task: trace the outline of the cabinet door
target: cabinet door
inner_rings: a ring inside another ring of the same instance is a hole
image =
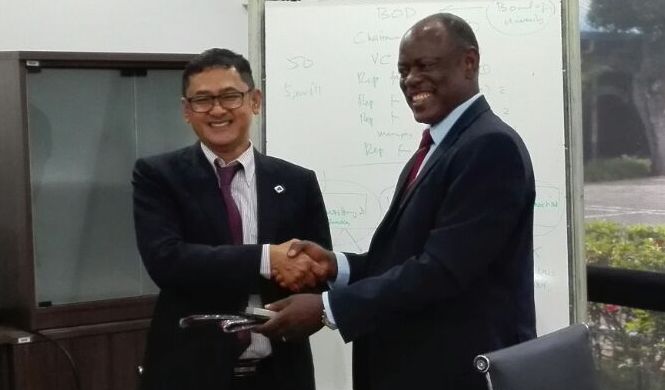
[[[10,376],[11,368],[10,359],[11,353],[9,345],[0,345],[0,390],[10,390],[11,380]]]
[[[82,389],[95,390],[129,390],[138,389],[139,379],[137,368],[142,362],[145,345],[146,330],[136,330],[116,333],[100,334],[81,337],[62,338],[57,341],[70,353],[76,367],[76,372],[80,381]],[[8,374],[6,380],[0,380],[0,390],[70,390],[76,388],[74,372],[63,352],[51,342],[41,341],[32,343],[0,346],[0,363],[4,363],[2,375]],[[6,362],[2,362],[4,356]]]
[[[134,77],[123,77],[118,69],[55,69],[45,68],[37,73],[30,73],[26,76],[29,131],[36,297],[43,306],[140,295],[145,294],[142,267],[136,248],[132,220],[131,173],[136,154]]]

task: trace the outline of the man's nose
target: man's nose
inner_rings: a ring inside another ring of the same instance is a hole
[[[229,110],[223,107],[219,99],[215,98],[214,100],[213,98],[213,105],[209,112],[209,113],[214,115],[217,114],[222,114]]]
[[[417,72],[413,71],[409,71],[405,76],[403,79],[403,84],[408,87],[409,86],[413,86],[420,82],[421,79],[419,74]]]

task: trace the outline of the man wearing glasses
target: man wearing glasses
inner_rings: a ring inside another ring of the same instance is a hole
[[[186,67],[183,74],[182,99],[184,117],[200,140],[196,144],[173,152],[137,160],[133,174],[135,223],[139,250],[149,275],[161,289],[148,337],[143,385],[143,389],[286,389],[309,390],[314,388],[313,365],[308,341],[270,340],[262,335],[246,332],[226,334],[213,324],[179,328],[179,319],[190,315],[241,312],[247,307],[257,307],[289,294],[273,280],[288,286],[289,275],[309,275],[308,286],[316,285],[316,264],[304,256],[293,262],[285,256],[291,237],[306,238],[330,249],[331,243],[327,217],[321,193],[314,172],[284,161],[257,153],[248,137],[253,116],[261,112],[262,92],[255,88],[249,64],[242,56],[225,49],[210,49],[195,57]]]

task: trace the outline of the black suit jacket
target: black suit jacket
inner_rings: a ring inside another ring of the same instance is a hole
[[[133,178],[134,194],[134,213],[138,247],[147,271],[160,289],[148,338],[143,385],[144,389],[228,389],[234,365],[241,352],[235,337],[209,327],[180,329],[177,322],[181,317],[193,314],[241,312],[245,307],[250,294],[260,294],[267,304],[288,294],[259,275],[262,243],[280,243],[295,237],[316,241],[326,247],[331,247],[328,221],[321,193],[314,172],[282,160],[255,153],[258,226],[258,245],[232,245],[225,209],[214,171],[198,144],[166,154],[138,160],[135,165]],[[273,358],[282,388],[307,390],[314,389],[313,366],[308,341],[287,343],[272,341]],[[279,184],[285,189],[280,194],[275,189]]]
[[[492,113],[485,99],[481,97],[462,115],[424,166],[410,191],[405,190],[405,180],[413,161],[409,162],[401,174],[392,204],[374,235],[368,252],[362,255],[348,255],[351,268],[350,287],[330,290],[329,297],[336,322],[344,339],[354,342],[354,388],[363,390],[420,389],[486,390],[484,380],[472,367],[474,355],[517,343],[535,337],[535,314],[533,294],[533,253],[532,234],[535,187],[531,162],[524,144],[516,132]]]

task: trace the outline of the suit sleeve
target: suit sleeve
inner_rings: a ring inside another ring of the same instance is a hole
[[[486,277],[490,264],[502,260],[498,255],[513,245],[524,219],[531,217],[535,190],[530,164],[520,145],[507,134],[493,133],[470,140],[455,153],[449,167],[454,177],[446,182],[448,188],[441,188],[441,202],[437,209],[420,211],[436,213],[435,223],[430,230],[421,254],[407,259],[393,259],[396,265],[383,274],[360,280],[346,288],[332,290],[329,295],[333,312],[343,338],[348,342],[373,330],[383,322],[410,312],[419,311],[455,298],[469,288],[477,278]]]
[[[182,210],[178,205],[178,201],[163,174],[146,160],[140,159],[135,164],[133,176],[134,220],[139,251],[149,274],[160,288],[217,289],[224,291],[232,291],[237,294],[253,293],[259,290],[261,249],[261,245],[227,245],[213,246],[188,242],[184,239]]]
[[[348,253],[344,253],[347,258],[350,270],[349,283],[351,284],[366,277],[367,273],[368,258],[367,253],[359,254]]]

